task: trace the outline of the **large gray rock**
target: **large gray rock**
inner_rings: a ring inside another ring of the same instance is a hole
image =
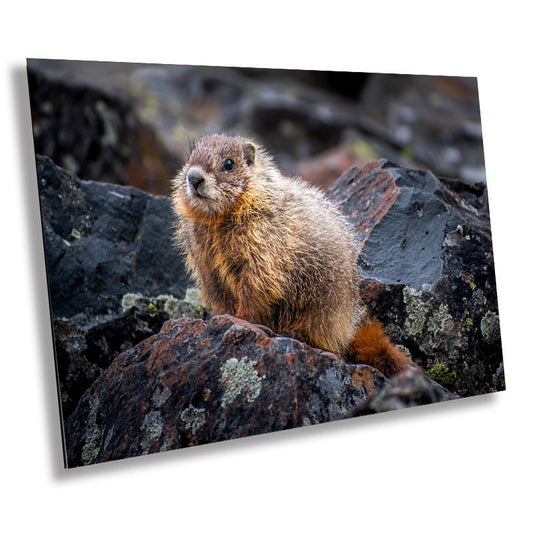
[[[403,169],[383,159],[345,172],[327,192],[330,197],[353,223],[363,242],[360,263],[363,279],[361,293],[371,312],[384,323],[390,338],[409,352],[413,360],[443,385],[466,397],[505,389],[494,265],[486,191],[485,185],[473,186],[451,180],[440,181],[431,172]]]
[[[173,243],[173,227],[175,223],[168,198],[149,194],[132,187],[85,181],[55,165],[49,158],[37,155],[36,162],[43,224],[45,249],[51,304],[54,317],[71,317],[80,313],[90,316],[120,312],[123,294],[139,292],[146,296],[165,294],[183,297],[190,282],[184,268],[183,259]]]

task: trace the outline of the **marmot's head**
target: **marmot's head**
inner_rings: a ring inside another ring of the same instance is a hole
[[[220,216],[230,211],[239,205],[240,200],[247,189],[254,173],[258,151],[256,145],[249,140],[239,137],[230,137],[222,135],[210,135],[202,138],[194,145],[187,162],[176,178],[176,191],[182,201],[186,203],[188,208],[201,214],[211,216]]]

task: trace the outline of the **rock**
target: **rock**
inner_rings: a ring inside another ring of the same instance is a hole
[[[182,258],[173,244],[172,229],[175,222],[168,198],[154,196],[131,187],[85,181],[55,165],[49,158],[38,155],[36,159],[43,226],[44,242],[62,411],[64,420],[70,415],[82,394],[118,354],[160,330],[166,320],[180,316],[207,317],[206,308],[185,301],[187,287],[192,284],[185,271]]]
[[[133,186],[158,194],[169,194],[169,178],[177,172],[178,162],[160,142],[154,130],[140,121],[130,104],[125,100],[107,92],[93,88],[85,84],[73,83],[68,79],[56,79],[31,67],[39,65],[39,61],[29,60],[28,77],[35,149],[36,153],[45,155],[87,180],[93,180]]]
[[[296,174],[300,176],[305,176],[305,180],[325,191],[329,188],[344,171],[347,168],[360,163],[356,155],[344,148],[339,147],[325,151],[314,157],[303,160],[297,165]]]
[[[218,315],[205,322],[188,318],[166,322],[160,332],[121,354],[85,393],[66,425],[66,443],[69,467],[73,467],[314,424],[340,419],[381,391],[388,381],[380,372],[368,366],[346,364],[336,355],[310,347],[294,339],[275,335],[265,326],[255,325],[228,315]],[[451,396],[425,378],[421,392],[411,383],[409,391],[411,398],[401,397],[406,406],[446,399]],[[382,406],[398,408],[398,402],[382,400]]]
[[[182,299],[187,288],[192,285],[185,271],[183,260],[173,242],[173,228],[175,221],[168,198],[152,195],[131,187],[85,181],[55,165],[49,158],[37,155],[36,161],[43,225],[45,250],[52,312],[55,318],[70,318],[80,313],[90,317],[120,312],[123,294],[139,292],[146,296],[169,294]]]
[[[362,240],[360,268],[363,275],[362,296],[371,312],[383,322],[391,339],[408,351],[412,359],[443,385],[464,397],[504,389],[503,360],[500,336],[495,278],[488,208],[484,185],[472,186],[452,180],[439,181],[430,171],[416,171],[400,168],[384,159],[345,172],[327,193],[353,223]]]
[[[386,381],[383,387],[379,388],[363,402],[353,408],[347,413],[346,418],[372,414],[418,406],[459,398],[459,396],[450,392],[431,379],[418,367],[412,367]]]
[[[138,294],[127,294],[122,298],[123,312],[102,316],[78,316],[68,319],[53,319],[53,327],[63,420],[68,418],[76,406],[83,393],[120,353],[134,346],[160,330],[164,322],[172,318],[187,316],[194,318],[206,318],[210,315],[200,303],[193,303],[188,299],[181,300],[169,295],[161,295],[155,298],[148,298]]]

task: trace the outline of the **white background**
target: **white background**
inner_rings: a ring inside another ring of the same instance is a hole
[[[230,531],[522,531],[531,530],[532,477],[531,398],[531,268],[532,118],[531,15],[526,2],[365,2],[240,2],[115,2],[88,2],[9,2],[2,13],[1,67],[2,289],[2,356],[0,482],[2,486],[0,525],[3,531],[155,531],[159,530]],[[65,472],[63,467],[44,266],[25,71],[25,57],[319,69],[478,76],[508,391],[487,396],[163,454]]]

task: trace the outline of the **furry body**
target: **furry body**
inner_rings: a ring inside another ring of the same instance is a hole
[[[176,178],[172,197],[174,210],[181,220],[177,236],[187,255],[187,267],[200,286],[204,299],[214,313],[228,313],[252,322],[265,324],[278,333],[296,337],[314,346],[381,367],[378,359],[387,359],[388,348],[398,351],[404,359],[387,373],[391,374],[408,364],[406,357],[385,338],[379,324],[377,336],[381,340],[376,344],[376,326],[371,326],[374,346],[368,356],[372,361],[364,361],[368,335],[361,337],[362,307],[358,291],[359,276],[356,267],[358,248],[347,222],[321,192],[297,178],[287,178],[281,174],[266,151],[248,139],[218,135],[201,138],[191,152],[188,162]]]

